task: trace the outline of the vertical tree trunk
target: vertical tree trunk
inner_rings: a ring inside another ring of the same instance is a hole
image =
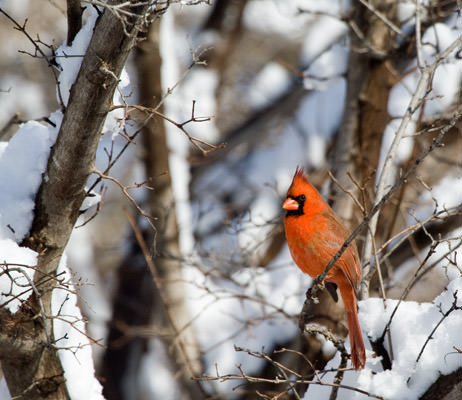
[[[135,40],[138,29],[142,26],[147,6],[132,9],[134,17],[123,26],[120,20],[113,13],[105,11],[99,18],[76,80],[72,88],[57,140],[51,152],[45,175],[47,179],[43,179],[35,200],[34,220],[28,236],[22,244],[40,253],[34,280],[38,295],[32,295],[13,316],[3,309],[0,327],[0,356],[5,376],[11,395],[18,399],[65,399],[69,397],[54,341],[51,302],[52,293],[56,282],[47,276],[54,275],[79,213],[79,209],[85,196],[85,185],[92,170],[102,125],[110,109],[114,91],[118,83],[118,78]]]

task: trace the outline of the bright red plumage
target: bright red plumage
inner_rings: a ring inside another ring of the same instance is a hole
[[[308,182],[303,169],[297,168],[291,185],[288,190],[286,199],[282,207],[288,211],[284,221],[286,236],[291,254],[295,262],[300,269],[312,277],[316,277],[321,274],[329,262],[341,247],[350,234],[338,216],[322,198],[315,188]],[[365,366],[365,349],[357,313],[356,292],[359,286],[361,278],[361,268],[356,246],[354,241],[345,251],[340,258],[326,276],[326,281],[335,283],[338,287],[345,306],[351,347],[351,358],[354,369],[360,369]]]

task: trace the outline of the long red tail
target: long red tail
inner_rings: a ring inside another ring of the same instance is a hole
[[[349,336],[351,349],[351,359],[354,369],[356,370],[364,368],[366,358],[365,353],[365,347],[359,322],[357,310],[356,298],[353,290],[351,286],[346,288],[339,287],[342,298],[344,302],[349,332]]]
[[[346,311],[347,320],[348,324],[351,349],[351,358],[353,366],[356,370],[364,368],[365,362],[365,348],[361,331],[359,323],[357,311],[355,310],[353,311]]]

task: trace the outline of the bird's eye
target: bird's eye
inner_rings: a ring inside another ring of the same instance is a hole
[[[299,196],[300,201],[304,202],[306,200],[306,196],[303,194]]]

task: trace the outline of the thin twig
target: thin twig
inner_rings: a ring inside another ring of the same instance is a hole
[[[53,46],[44,44],[40,39],[36,40],[33,39],[26,30],[27,18],[23,25],[20,24],[4,10],[5,9],[0,8],[0,12],[14,24],[16,29],[24,34],[29,41],[31,42],[35,49],[36,53],[39,53],[43,58],[47,60],[48,65],[51,69],[53,74],[57,89],[57,92],[62,112],[65,108],[60,89],[59,80],[57,69],[57,65],[54,61],[54,54],[48,57],[44,52],[37,43],[43,44],[53,51],[54,53]]]
[[[356,387],[322,381],[299,378],[291,380],[283,379],[278,377],[274,378],[266,378],[249,375],[244,372],[241,367],[237,366],[241,374],[231,374],[212,376],[208,375],[204,375],[198,378],[194,378],[195,380],[204,381],[218,381],[222,382],[230,380],[236,380],[240,381],[244,379],[250,383],[263,383],[282,384],[282,383],[318,385],[332,387],[337,387],[341,389],[350,390],[367,396],[373,398],[383,400],[383,397],[376,395]]]
[[[450,308],[444,313],[442,313],[441,304],[439,305],[442,316],[441,318],[432,330],[428,336],[417,357],[415,363],[415,365],[417,365],[426,347],[432,338],[436,331],[447,317],[454,311],[458,310],[462,310],[462,306],[457,306],[458,299],[457,295],[458,291],[457,289],[453,294],[453,298],[454,298],[453,302]],[[407,381],[408,382],[410,381],[411,377],[409,377]]]
[[[387,323],[385,326],[381,336],[380,338],[382,341],[384,337],[386,333],[386,332],[390,330],[390,326],[397,311],[400,305],[404,300],[409,292],[411,285],[411,284],[416,276],[426,263],[428,260],[433,254],[437,245],[437,243],[431,247],[430,250],[425,258],[417,269],[416,271],[407,286],[401,295],[394,309],[393,310]]]
[[[188,119],[180,123],[175,121],[164,114],[157,110],[157,107],[153,108],[136,105],[129,106],[133,109],[147,114],[148,114],[148,117],[152,117],[153,115],[157,115],[166,121],[175,126],[183,132],[194,147],[200,151],[204,156],[208,156],[212,152],[225,147],[227,143],[222,142],[217,145],[215,145],[199,138],[193,136],[186,130],[185,126],[191,123],[197,123],[209,121],[211,120],[211,117],[197,117],[195,114],[195,105],[197,101],[193,100],[192,105],[191,117]],[[113,106],[112,109],[122,108],[122,106]],[[125,108],[127,106],[123,106]]]
[[[400,36],[406,39],[407,35],[398,27],[384,15],[384,14],[379,11],[367,1],[365,0],[357,0],[365,7],[376,16],[386,25],[394,32]]]
[[[109,175],[105,175],[101,172],[94,168],[92,172],[99,176],[103,179],[108,180],[116,184],[122,191],[129,200],[135,207],[142,216],[145,217],[148,222],[155,231],[155,228],[152,222],[155,218],[150,215],[141,208],[133,197],[128,193],[128,189],[136,188],[141,186],[144,184],[137,184],[130,186],[125,186],[120,183],[117,179]]]

